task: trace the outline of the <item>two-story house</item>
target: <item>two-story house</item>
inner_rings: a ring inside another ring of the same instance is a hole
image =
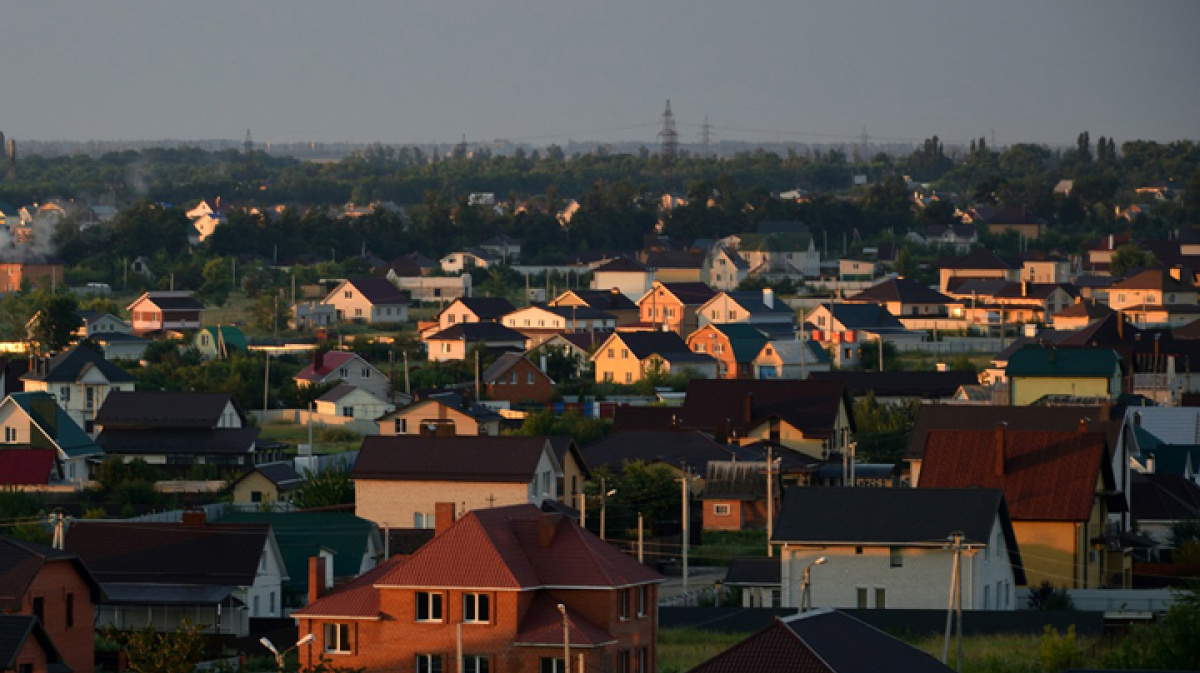
[[[0,425],[3,429],[4,437],[0,449],[0,462],[5,468],[0,476],[0,483],[13,484],[82,483],[90,478],[90,464],[102,457],[103,451],[56,402],[54,395],[43,392],[15,392],[0,402]]]
[[[552,336],[566,332],[593,331],[610,331],[616,328],[617,320],[614,316],[603,311],[586,306],[532,306],[517,310],[504,316],[501,321],[503,325],[524,335],[532,345],[536,346]]]
[[[302,637],[313,633],[315,641],[299,650],[301,666],[309,671],[327,657],[334,665],[365,669],[371,673],[385,671],[523,673],[531,671],[567,673],[565,658],[589,671],[656,671],[657,585],[663,578],[557,513],[543,513],[531,504],[470,510],[455,522],[453,503],[441,503],[449,516],[439,518],[436,537],[410,556],[392,558],[367,575],[323,596],[317,591],[309,605],[295,613]],[[462,668],[454,663],[461,653]]]
[[[689,334],[699,326],[699,309],[715,296],[715,292],[708,286],[702,283],[663,283],[655,280],[651,289],[636,301],[639,308],[640,322],[658,329],[673,331],[681,336]]]
[[[203,510],[187,510],[179,523],[86,520],[73,522],[66,534],[65,550],[79,556],[99,582],[105,595],[99,606],[96,625],[112,625],[119,629],[149,626],[160,632],[175,632],[185,621],[205,625],[205,632],[245,637],[249,632],[249,618],[282,618],[282,584],[288,577],[280,548],[269,525],[209,523]]]
[[[1124,364],[1122,359],[1114,350],[1105,348],[1058,348],[1053,346],[1027,345],[1011,355],[1005,368],[1005,376],[1009,382],[1010,405],[1029,405],[1048,395],[1075,397],[1097,397],[1115,399],[1123,392]]]
[[[771,541],[780,552],[783,607],[801,608],[805,569],[821,556],[827,560],[820,568],[810,568],[810,607],[933,609],[945,608],[944,582],[951,574],[955,555],[946,549],[956,533],[961,533],[964,610],[1013,610],[1022,607],[1017,600],[1016,587],[1025,584],[1022,560],[1002,490],[998,488],[829,488],[793,487],[788,489]]]
[[[1125,311],[1132,322],[1140,327],[1163,326],[1177,327],[1191,323],[1200,313],[1196,289],[1182,268],[1168,269],[1149,269],[1115,283],[1109,289],[1109,307],[1114,310]]]
[[[533,403],[544,404],[550,400],[554,392],[554,381],[525,356],[518,353],[504,353],[482,373],[481,382],[488,399],[518,404],[523,403]]]
[[[753,325],[742,323],[710,323],[689,334],[686,339],[687,347],[695,353],[710,355],[717,363],[717,377],[730,379],[755,377],[754,362],[768,341],[767,336]]]
[[[408,321],[409,296],[385,278],[351,278],[343,281],[326,296],[322,303],[334,307],[336,318],[342,321],[358,321],[372,323],[391,323]]]
[[[357,354],[346,351],[323,351],[319,349],[314,352],[313,361],[294,376],[298,387],[330,384],[336,382],[340,382],[366,390],[378,398],[385,400],[389,399],[390,380],[384,373]]]
[[[623,294],[629,299],[635,301],[646,294],[650,289],[654,280],[654,271],[637,261],[623,256],[608,261],[593,269],[591,288],[595,290],[609,291],[616,290]]]
[[[601,311],[613,317],[617,326],[622,326],[640,321],[637,305],[617,289],[598,290],[586,289],[572,289],[564,292],[547,304],[552,307],[586,307]]]
[[[948,306],[955,301],[944,294],[909,279],[898,277],[883,281],[846,299],[846,303],[857,304],[874,304],[883,306],[893,315],[899,318],[910,317],[931,317],[948,315]]]
[[[382,526],[432,528],[437,518],[434,506],[450,492],[466,510],[524,503],[540,504],[558,499],[557,481],[563,470],[547,437],[389,436],[371,436],[365,438],[350,476],[355,482],[356,514]]]
[[[793,337],[796,330],[796,313],[786,303],[776,300],[772,289],[764,288],[761,292],[751,291],[721,291],[698,309],[698,319],[700,327],[709,324],[744,323],[749,324],[773,337]]]
[[[110,362],[95,350],[83,345],[76,345],[57,355],[37,359],[32,369],[22,377],[26,391],[48,392],[56,396],[60,405],[78,425],[89,431],[98,411],[110,393],[134,390],[135,379],[132,375]]]
[[[659,371],[664,373],[690,371],[693,375],[713,377],[717,376],[717,362],[707,354],[693,352],[676,332],[645,331],[641,332],[614,332],[595,351],[591,356],[596,382],[614,382],[620,384],[631,384],[641,380],[648,372]]]
[[[965,279],[993,279],[1013,281],[1021,280],[1022,265],[1000,256],[985,248],[980,248],[967,255],[939,260],[938,265],[939,272],[939,289],[944,292],[949,289],[953,281]]]
[[[201,323],[201,314],[205,306],[195,299],[190,291],[152,291],[145,293],[129,305],[126,310],[131,314],[133,333],[140,336],[151,333],[160,334],[200,329]]]
[[[0,600],[0,614],[5,619],[15,619],[19,616],[36,619],[37,627],[24,623],[25,628],[41,628],[51,644],[42,646],[43,658],[22,648],[18,650],[21,655],[12,671],[38,671],[36,664],[53,658],[52,652],[74,673],[94,671],[95,630],[93,625],[98,604],[103,596],[100,584],[76,554],[7,536],[0,536]],[[13,635],[11,630],[0,629],[7,637]],[[53,666],[40,669],[47,672],[56,670]],[[20,664],[30,664],[30,669],[19,668]],[[8,638],[0,638],[7,645],[13,641]],[[9,663],[0,658],[0,666]]]
[[[739,255],[736,251],[725,245],[713,245],[707,252],[702,263],[700,280],[718,290],[729,291],[735,290],[748,276],[750,268],[748,262]]]
[[[768,232],[766,233],[746,233],[724,239],[721,243],[734,244],[738,254],[748,263],[750,275],[777,275],[815,277],[820,275],[820,254],[810,233],[790,233]]]
[[[878,346],[880,341],[920,341],[924,339],[923,332],[907,330],[899,319],[883,306],[871,303],[852,304],[832,302],[819,304],[811,310],[805,319],[805,329],[811,329],[811,340],[829,350],[833,363],[842,368],[859,366],[862,348]]]
[[[1121,558],[1121,543],[1109,534],[1108,517],[1110,509],[1119,510],[1125,506],[1124,496],[1118,491],[1108,454],[1108,443],[1105,433],[1089,431],[1083,422],[1077,432],[1062,432],[1007,430],[1002,424],[991,430],[930,430],[927,435],[918,488],[999,488],[1004,491],[1029,586],[1036,586],[1045,581],[1065,588],[1097,588],[1105,586],[1128,586],[1127,560]]]

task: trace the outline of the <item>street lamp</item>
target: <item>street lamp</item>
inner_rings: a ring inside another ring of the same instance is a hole
[[[564,604],[560,603],[556,607],[562,615],[563,620],[564,658],[564,664],[562,673],[569,673],[570,663],[569,621],[566,608]]]
[[[603,541],[606,537],[606,506],[607,498],[617,494],[617,489],[613,489],[605,491],[604,488],[606,486],[604,477],[601,480],[601,493],[602,497],[601,504],[600,527],[600,537]]]
[[[309,644],[315,640],[315,633],[309,633],[298,640],[295,644],[281,652],[277,649],[269,639],[265,637],[260,638],[260,643],[271,652],[275,659],[279,670],[282,673],[285,669],[285,665],[284,661],[287,654],[293,650],[303,645]]]
[[[827,558],[822,556],[805,566],[803,573],[801,604],[800,611],[802,613],[812,609],[811,584],[811,568],[816,565],[822,565],[826,563]]]

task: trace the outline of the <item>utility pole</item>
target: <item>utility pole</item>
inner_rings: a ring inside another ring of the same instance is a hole
[[[710,156],[711,152],[710,144],[712,136],[714,135],[711,124],[709,123],[707,115],[705,115],[701,130],[702,152],[705,157]]]
[[[560,602],[557,607],[562,615],[563,623],[563,635],[564,641],[563,645],[564,661],[563,672],[568,673],[570,664],[569,620],[565,605]]]
[[[638,563],[644,563],[644,540],[643,515],[640,511],[638,514]]]
[[[682,502],[682,570],[683,590],[686,595],[688,590],[689,578],[688,558],[689,552],[689,490],[690,468],[687,468],[681,480]]]
[[[263,422],[266,423],[266,416],[268,408],[269,381],[270,359],[271,356],[268,350],[266,354],[264,380],[263,403]]]
[[[773,547],[771,543],[773,532],[774,507],[773,500],[774,463],[773,454],[773,448],[768,444],[767,451],[767,486],[766,490],[767,496],[767,554],[769,558],[773,557]]]
[[[942,661],[944,665],[948,665],[949,647],[954,614],[957,609],[958,651],[956,669],[961,672],[962,668],[962,646],[961,561],[964,533],[955,531],[951,536],[951,544],[947,548],[953,550],[954,554],[947,612]]]
[[[606,483],[606,478],[601,477],[601,502],[600,525],[600,537],[603,541],[606,537],[606,500],[607,496]]]

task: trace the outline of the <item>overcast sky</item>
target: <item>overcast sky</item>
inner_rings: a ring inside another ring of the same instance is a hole
[[[920,139],[936,133],[950,142],[994,133],[1001,144],[1024,141],[1070,144],[1081,129],[1122,140],[1200,138],[1200,0],[1135,0],[598,0],[345,0],[55,1],[0,0],[0,131],[19,139],[240,139],[250,127],[256,140],[414,142],[507,139],[543,144],[573,139],[654,141],[665,99],[671,99],[683,142],[696,142],[706,114],[721,139],[835,141],[867,131],[873,138]]]

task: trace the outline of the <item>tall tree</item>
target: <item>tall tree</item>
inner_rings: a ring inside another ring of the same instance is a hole
[[[74,333],[83,323],[76,313],[77,303],[73,294],[65,293],[52,294],[42,291],[34,300],[33,305],[36,311],[36,319],[30,329],[30,342],[36,352],[45,354],[59,351],[66,347],[72,339]]]

